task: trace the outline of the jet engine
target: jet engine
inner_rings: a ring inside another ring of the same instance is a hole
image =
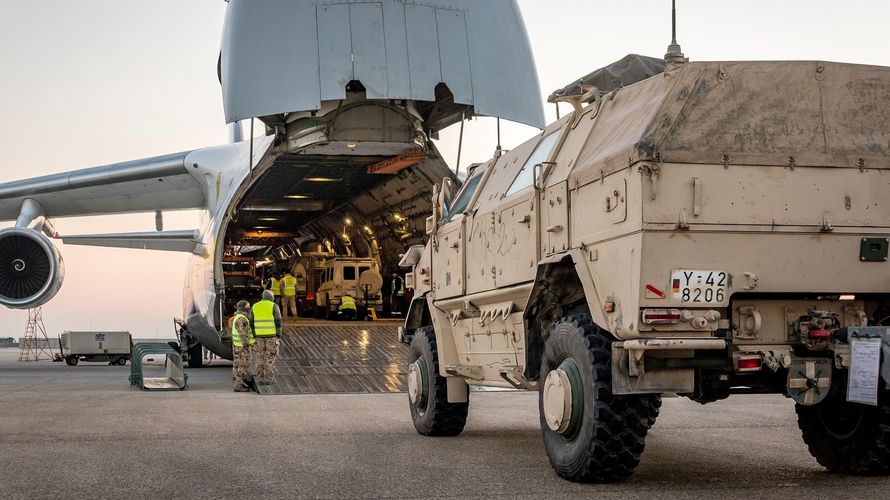
[[[26,309],[40,306],[52,299],[61,287],[64,275],[64,265],[60,253],[48,238],[35,230],[24,227],[13,227],[0,230],[0,304],[14,309]]]

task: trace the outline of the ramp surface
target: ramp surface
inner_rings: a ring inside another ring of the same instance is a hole
[[[374,393],[404,392],[406,388],[408,346],[397,341],[399,322],[390,321],[372,322],[331,322],[303,320],[284,324],[281,345],[276,367],[276,384],[258,387],[259,394]]]

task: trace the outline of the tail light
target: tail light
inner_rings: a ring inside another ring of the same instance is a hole
[[[681,320],[681,312],[677,309],[644,309],[642,312],[642,320],[644,324],[678,324]]]
[[[807,334],[810,339],[815,340],[827,340],[831,338],[834,332],[830,330],[820,329],[810,329]]]
[[[737,358],[736,366],[738,372],[752,372],[761,370],[762,366],[762,359],[760,355],[743,355]]]

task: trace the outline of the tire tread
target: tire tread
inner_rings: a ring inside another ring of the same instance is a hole
[[[630,477],[640,462],[648,431],[655,422],[661,406],[660,394],[630,395],[613,395],[611,389],[611,341],[605,332],[595,325],[590,314],[572,314],[557,322],[557,326],[566,322],[577,329],[587,348],[588,359],[594,375],[593,381],[595,426],[593,436],[586,449],[570,467],[563,467],[551,460],[551,464],[560,476],[575,482],[596,482],[600,483],[621,481]],[[542,427],[543,432],[553,432]]]
[[[417,422],[414,423],[418,433],[428,436],[457,436],[464,430],[468,413],[468,402],[458,403],[448,402],[447,393],[447,380],[439,374],[439,364],[437,350],[437,344],[435,332],[432,327],[423,327],[416,330],[415,337],[419,344],[427,342],[432,356],[432,362],[431,371],[434,376],[434,393],[429,395],[431,402],[428,410],[431,418],[422,426],[418,427]]]

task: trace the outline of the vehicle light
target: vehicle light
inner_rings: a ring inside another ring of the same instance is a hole
[[[839,298],[840,301],[854,301],[856,298],[856,296],[854,295],[840,295]]]
[[[681,312],[677,309],[644,309],[642,313],[642,320],[644,324],[675,324],[680,322],[681,318]]]
[[[307,300],[311,301],[315,299],[315,297],[313,293],[310,293],[306,295]]]
[[[833,331],[821,329],[810,329],[808,332],[808,336],[810,339],[821,340],[826,340],[832,337]]]
[[[762,367],[762,358],[758,355],[753,356],[747,356],[739,357],[737,361],[737,370],[740,372],[744,372],[759,371]]]

